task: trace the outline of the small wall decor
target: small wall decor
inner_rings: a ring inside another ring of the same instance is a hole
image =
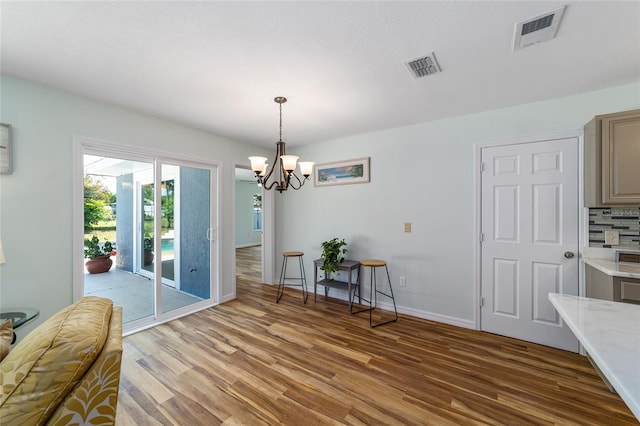
[[[11,150],[12,142],[12,129],[10,124],[0,123],[0,174],[12,174],[12,154]]]
[[[361,183],[368,183],[370,179],[369,171],[370,157],[356,159],[315,165],[314,168],[314,186],[324,186]]]

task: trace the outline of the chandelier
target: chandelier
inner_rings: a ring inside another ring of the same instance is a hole
[[[278,142],[276,142],[276,154],[273,165],[269,169],[266,157],[256,156],[248,157],[251,162],[251,167],[256,176],[259,185],[262,185],[265,190],[270,190],[274,188],[281,193],[289,188],[296,190],[300,189],[308,179],[312,172],[314,162],[299,162],[302,179],[295,174],[296,164],[299,157],[294,155],[287,155],[285,149],[285,142],[282,141],[282,104],[288,100],[284,97],[277,97],[273,100],[279,104],[280,112],[279,132],[280,137]]]

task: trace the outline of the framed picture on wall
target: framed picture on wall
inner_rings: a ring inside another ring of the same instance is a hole
[[[0,174],[12,174],[12,154],[11,150],[12,142],[12,129],[10,124],[0,123]]]
[[[314,186],[324,186],[348,184],[365,183],[371,182],[369,173],[370,157],[356,159],[329,163],[314,165]]]

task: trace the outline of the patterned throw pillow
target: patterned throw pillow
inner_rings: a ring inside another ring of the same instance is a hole
[[[11,322],[9,320],[0,321],[0,362],[9,353],[10,347],[12,341],[13,335],[13,331]]]

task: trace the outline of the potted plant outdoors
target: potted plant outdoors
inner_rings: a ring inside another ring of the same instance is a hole
[[[323,260],[323,266],[320,268],[325,272],[325,277],[333,281],[334,280],[333,276],[337,271],[336,266],[345,260],[345,255],[348,250],[344,248],[347,244],[344,239],[333,238],[332,239],[321,243],[322,249],[322,253],[321,257]]]
[[[147,266],[152,264],[154,260],[154,252],[153,254],[154,247],[154,243],[153,238],[149,237],[145,237],[143,243],[144,257],[143,262],[144,266]]]
[[[84,251],[85,258],[89,259],[85,264],[88,272],[92,274],[108,272],[114,262],[110,259],[110,255],[114,255],[115,251],[111,242],[106,241],[102,244],[100,244],[98,237],[93,235],[91,239],[85,239],[84,242],[85,246]]]

